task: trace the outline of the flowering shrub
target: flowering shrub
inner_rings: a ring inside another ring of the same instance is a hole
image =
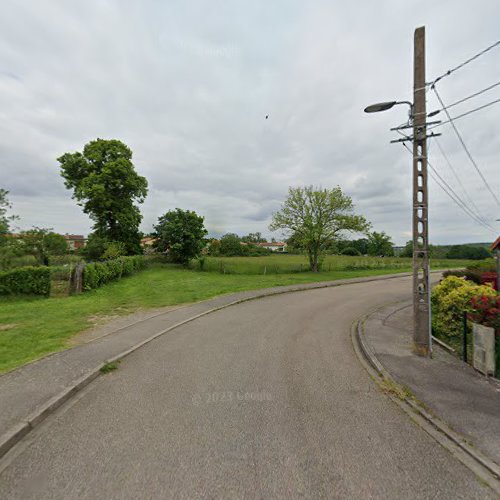
[[[469,313],[469,317],[473,322],[497,329],[500,329],[500,295],[492,296],[483,295],[479,296],[475,296],[471,298],[470,303],[471,312]]]
[[[432,325],[434,330],[437,335],[452,341],[452,343],[458,342],[462,335],[463,321],[463,312],[471,310],[471,299],[477,296],[496,297],[496,293],[490,286],[478,285],[464,279],[453,276],[449,276],[438,285],[434,289],[431,295],[432,313]]]
[[[443,299],[446,296],[452,291],[468,284],[465,279],[465,277],[459,277],[452,275],[446,277],[437,285],[433,289],[431,295],[431,301],[432,305],[438,307],[439,304]]]

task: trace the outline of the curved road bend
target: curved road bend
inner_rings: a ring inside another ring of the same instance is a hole
[[[158,339],[126,358],[117,371],[102,377],[48,419],[0,462],[0,499],[23,498],[77,499],[117,498],[489,498],[495,495],[476,479],[475,475],[415,424],[376,387],[362,367],[353,350],[349,334],[351,322],[376,305],[409,297],[411,284],[410,277],[391,280],[294,293],[243,303],[198,319]]]

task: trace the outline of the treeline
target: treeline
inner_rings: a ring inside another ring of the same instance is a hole
[[[266,241],[259,232],[241,237],[234,233],[228,233],[224,235],[219,239],[214,238],[207,240],[207,254],[213,256],[224,256],[228,257],[235,256],[259,256],[271,254],[272,251],[258,244],[266,242]]]
[[[367,255],[381,257],[389,257],[394,256],[394,246],[391,237],[384,232],[374,232],[368,233],[367,237],[352,240],[346,239],[332,239],[326,242],[325,241],[324,250],[325,254],[338,255],[361,256]],[[293,236],[287,240],[288,247],[287,250],[290,253],[302,253],[302,249]]]
[[[430,258],[439,259],[454,259],[483,260],[492,257],[492,253],[484,246],[478,245],[470,245],[466,244],[458,245],[431,245],[429,247]],[[402,257],[412,257],[413,253],[413,243],[410,239],[399,254]]]

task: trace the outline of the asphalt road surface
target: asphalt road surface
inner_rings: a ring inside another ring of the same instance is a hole
[[[294,293],[257,300],[234,306],[196,320],[165,335],[126,358],[117,371],[100,378],[37,428],[0,463],[0,499],[23,498],[78,499],[121,498],[495,498],[491,490],[416,424],[379,390],[362,367],[352,348],[350,334],[351,322],[376,305],[409,297],[411,284],[407,278]]]

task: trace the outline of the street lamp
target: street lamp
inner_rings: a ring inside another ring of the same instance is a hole
[[[410,107],[410,118],[413,114],[413,104],[408,101],[389,101],[387,102],[382,102],[370,105],[364,109],[364,112],[371,113],[385,111],[390,109],[396,105],[403,104],[408,104]]]

